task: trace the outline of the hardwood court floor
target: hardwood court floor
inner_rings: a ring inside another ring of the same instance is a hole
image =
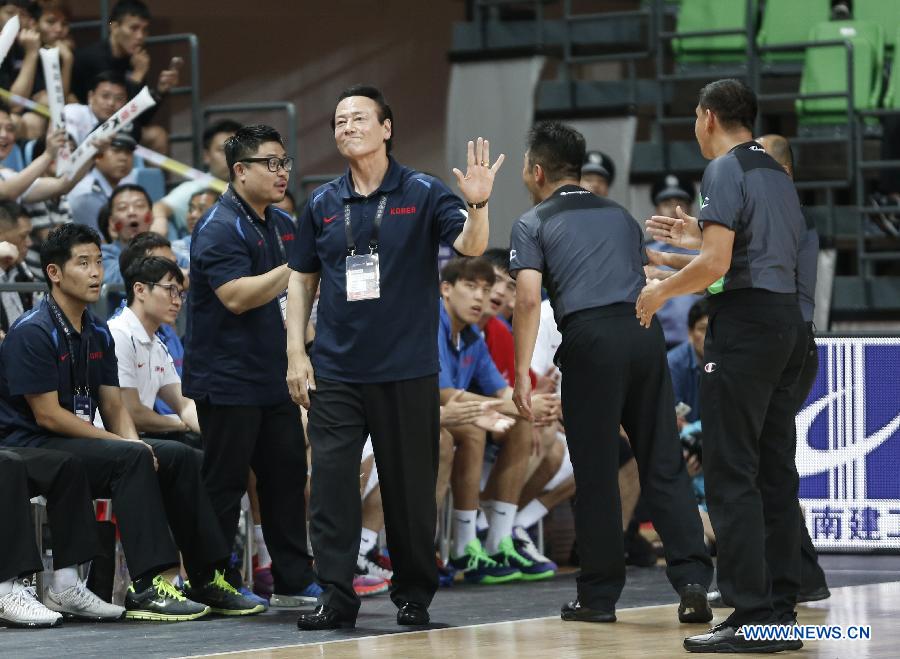
[[[708,625],[682,625],[677,622],[676,606],[671,604],[619,610],[617,624],[565,623],[557,617],[515,621],[387,635],[306,645],[296,645],[211,655],[233,658],[275,659],[322,658],[326,659],[432,657],[468,659],[602,657],[621,659],[688,657],[681,644],[685,635],[702,632]],[[800,606],[798,610],[800,624],[843,625],[871,625],[872,632],[869,640],[834,640],[806,641],[804,650],[776,655],[785,658],[839,658],[900,657],[900,626],[896,623],[900,608],[900,581],[868,585],[833,588],[831,599]],[[717,608],[715,622],[720,621],[730,611]]]

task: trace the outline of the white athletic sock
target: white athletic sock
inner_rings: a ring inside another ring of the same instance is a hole
[[[477,510],[460,510],[454,509],[453,512],[451,528],[453,541],[452,546],[451,556],[455,558],[462,556],[468,543],[476,538],[476,524]]]
[[[12,592],[13,587],[17,579],[11,579],[0,583],[0,596],[4,596]]]
[[[494,506],[494,499],[486,499],[481,502],[481,510],[478,511],[478,519],[475,523],[475,528],[479,531],[486,531],[490,525],[487,517],[491,512],[491,510]]]
[[[75,566],[71,566],[55,570],[51,572],[50,587],[53,592],[58,594],[68,589],[77,585],[78,581],[78,574]]]
[[[527,529],[535,524],[549,512],[547,508],[537,499],[533,499],[523,508],[519,510],[515,517],[515,526],[520,526]]]
[[[270,565],[272,561],[265,542],[261,525],[254,525],[254,541],[256,545],[258,564],[261,568]]]
[[[370,550],[376,546],[378,538],[378,532],[364,527],[361,530],[361,538],[359,551],[359,555],[364,556],[368,554]]]
[[[501,501],[495,501],[489,513],[489,522],[490,526],[485,547],[488,554],[494,554],[498,552],[500,542],[506,537],[511,536],[517,509],[517,505],[513,503],[509,503]]]

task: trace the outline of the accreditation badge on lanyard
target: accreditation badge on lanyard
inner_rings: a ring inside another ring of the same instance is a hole
[[[356,301],[376,299],[380,298],[380,272],[378,248],[378,239],[380,226],[387,202],[387,194],[380,198],[373,224],[372,232],[369,242],[370,253],[360,255],[356,253],[356,246],[352,236],[351,221],[351,208],[349,203],[344,205],[344,222],[348,253],[345,261],[347,301]]]
[[[69,351],[69,361],[70,378],[73,395],[73,413],[80,419],[89,423],[93,423],[92,405],[89,382],[90,355],[90,341],[83,328],[80,342],[81,354],[76,355],[72,338],[75,332],[51,296],[48,296],[47,303],[63,334]],[[83,383],[79,377],[83,375]]]
[[[274,232],[282,261],[280,263],[286,263],[288,259],[283,241],[274,220],[267,220],[273,222],[272,229]],[[278,294],[277,299],[283,324],[286,328],[287,291],[285,290]],[[245,216],[248,222],[256,232],[262,242],[263,245],[267,247],[269,243],[262,231],[256,223],[245,210]],[[244,207],[237,199],[238,206]]]

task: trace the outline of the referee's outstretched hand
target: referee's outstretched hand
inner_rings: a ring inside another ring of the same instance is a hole
[[[691,216],[684,212],[681,206],[676,206],[676,218],[655,215],[646,221],[646,227],[649,234],[659,241],[678,247],[689,249],[700,249],[702,242],[702,235],[697,218]]]
[[[466,202],[474,204],[480,204],[488,200],[491,194],[495,176],[506,156],[502,153],[494,164],[490,163],[489,141],[479,136],[476,141],[468,141],[467,146],[467,169],[465,173],[456,168],[452,170],[456,177],[460,191]]]

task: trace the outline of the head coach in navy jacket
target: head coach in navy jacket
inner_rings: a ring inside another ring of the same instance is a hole
[[[315,612],[301,615],[297,625],[306,630],[354,626],[360,602],[351,588],[360,530],[359,462],[366,433],[371,433],[382,489],[388,544],[394,568],[392,599],[399,609],[398,624],[423,624],[429,620],[427,609],[439,582],[433,552],[439,413],[437,336],[439,303],[437,253],[441,242],[466,255],[481,255],[488,241],[488,201],[503,155],[491,166],[488,140],[469,141],[467,171],[454,170],[463,201],[438,179],[406,168],[391,157],[393,115],[379,89],[360,85],[341,92],[332,121],[337,149],[350,165],[347,173],[314,191],[300,219],[296,257],[292,258],[288,300],[288,383],[294,400],[309,409],[309,434],[314,466],[311,488],[311,535],[318,575],[324,593]],[[305,332],[315,291],[321,285],[317,326],[312,352],[307,356]]]

